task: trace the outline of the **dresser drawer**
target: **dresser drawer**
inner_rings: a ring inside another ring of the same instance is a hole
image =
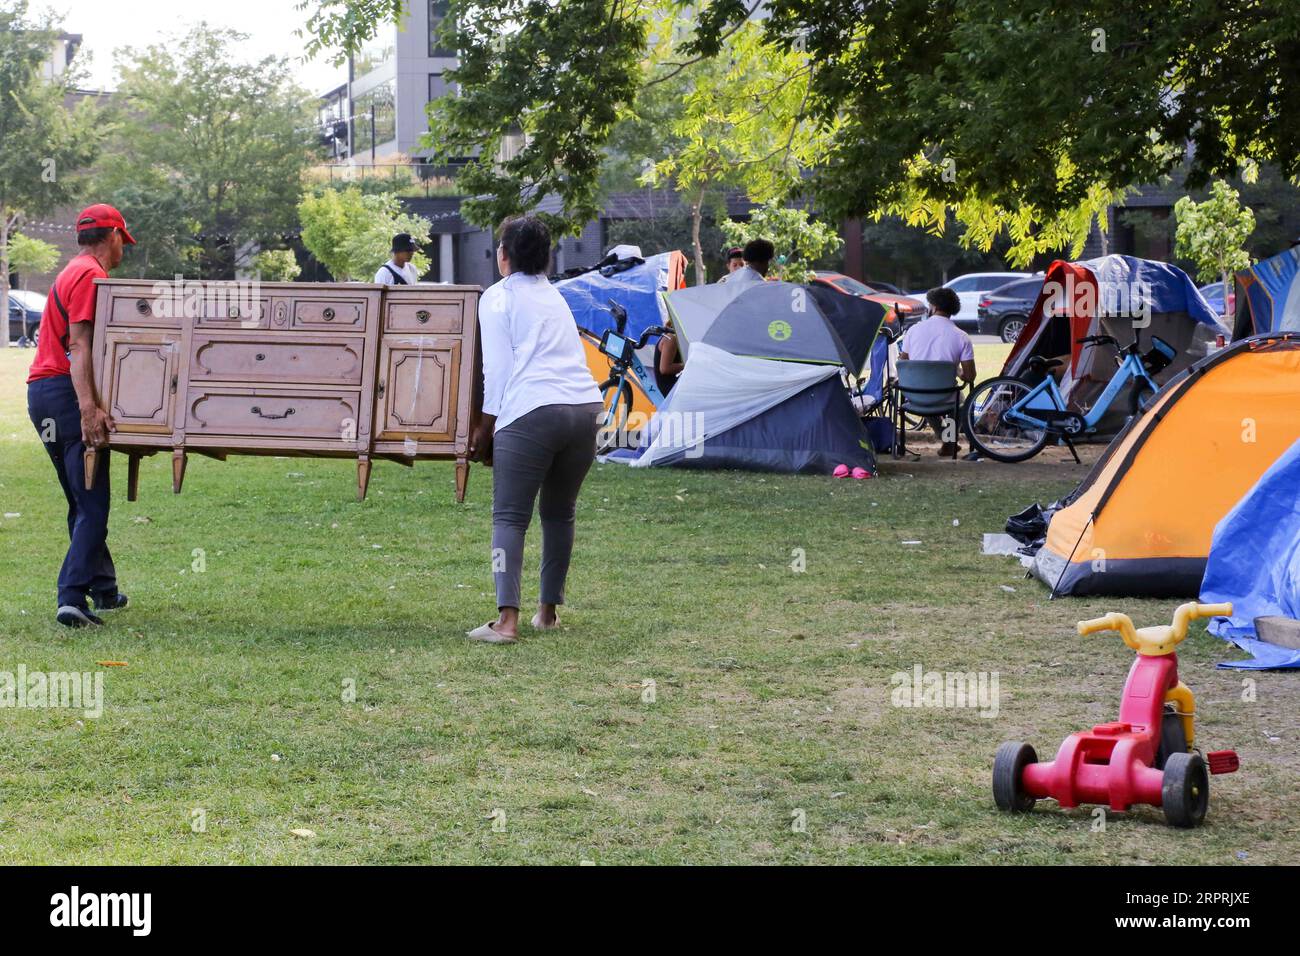
[[[177,302],[171,293],[169,284],[159,283],[166,291],[161,294],[152,286],[129,287],[113,287],[108,297],[107,322],[109,326],[180,328],[185,314],[176,308]]]
[[[360,391],[334,391],[311,389],[280,390],[237,387],[197,386],[188,389],[186,430],[188,434],[243,436],[262,438],[335,439],[345,442],[356,441]]]
[[[292,327],[319,330],[341,329],[348,330],[361,330],[365,327],[366,307],[366,299],[338,299],[323,297],[321,298],[300,298],[293,301],[291,308]]]
[[[193,385],[207,381],[224,381],[266,383],[294,383],[332,385],[361,385],[365,339],[358,337],[314,341],[299,335],[282,335],[276,338],[213,334],[196,334],[193,341],[190,380]]]
[[[463,296],[440,296],[430,295],[417,298],[407,298],[397,301],[386,299],[384,330],[388,331],[459,334],[463,330],[465,305]]]
[[[235,328],[255,330],[268,328],[267,304],[261,300],[251,301],[234,298],[228,299],[215,298],[201,303],[196,302],[191,309],[195,311],[194,324],[196,328]]]

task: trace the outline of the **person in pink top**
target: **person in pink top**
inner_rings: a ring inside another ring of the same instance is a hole
[[[976,377],[973,344],[969,336],[951,320],[960,311],[960,299],[954,291],[943,286],[927,291],[928,317],[911,327],[903,336],[899,353],[900,360],[934,361],[951,362],[963,387],[968,387],[974,383]],[[957,441],[944,440],[944,416],[929,416],[928,421],[942,443],[939,452],[940,457],[955,457],[959,449]]]

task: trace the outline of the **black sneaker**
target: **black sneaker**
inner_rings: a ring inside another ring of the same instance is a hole
[[[103,620],[91,612],[88,608],[74,605],[60,606],[56,614],[56,620],[62,625],[73,628],[78,628],[93,625],[103,625]]]
[[[129,602],[128,597],[125,593],[118,591],[108,595],[92,596],[95,608],[99,611],[108,611],[121,609],[127,607]]]

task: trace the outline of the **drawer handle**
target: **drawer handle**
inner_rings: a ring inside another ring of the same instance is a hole
[[[149,315],[151,310],[147,300],[143,298],[137,299],[136,306],[137,312],[143,315]]]
[[[333,308],[326,307],[323,312],[323,318],[327,321],[332,321],[335,317],[335,312]]]
[[[267,414],[263,412],[259,406],[254,406],[250,409],[253,413],[264,419],[275,420],[287,418],[295,413],[295,408],[289,407],[283,414]]]
[[[422,324],[427,323],[430,318],[430,313],[426,310],[421,310],[416,313],[417,321]]]
[[[236,306],[231,306],[228,310],[228,318],[240,318],[240,309]]]
[[[255,360],[260,362],[265,360],[265,353],[256,353]]]

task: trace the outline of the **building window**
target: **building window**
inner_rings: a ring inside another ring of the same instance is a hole
[[[454,88],[452,84],[446,80],[444,74],[440,73],[433,73],[429,75],[428,92],[428,101],[431,102],[440,99],[446,95],[454,92]]]
[[[449,0],[429,0],[429,57],[456,57],[455,51],[446,46],[444,41],[439,35],[439,28],[449,11]]]
[[[395,92],[395,81],[390,80],[354,98],[353,114],[354,132],[353,137],[354,153],[360,153],[396,139]],[[374,136],[372,142],[370,111],[374,107]]]

